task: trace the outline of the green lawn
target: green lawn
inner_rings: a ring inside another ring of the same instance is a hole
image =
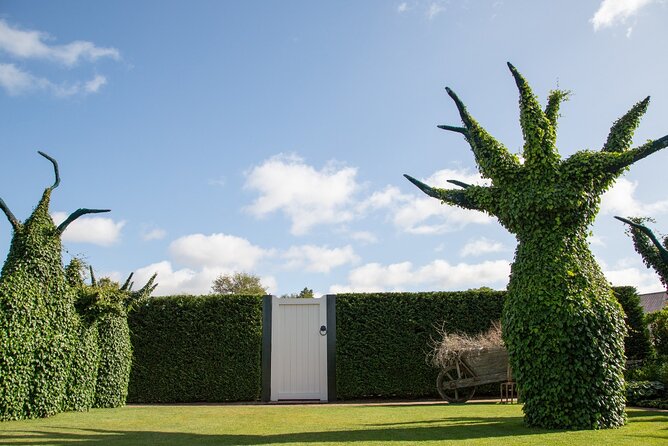
[[[294,445],[300,444],[407,445],[411,444],[504,445],[565,445],[569,446],[628,445],[668,445],[668,414],[630,409],[628,426],[615,430],[565,432],[530,429],[523,426],[520,406],[483,403],[471,403],[463,405],[430,404],[384,405],[301,405],[295,406],[233,405],[134,406],[117,409],[99,409],[84,413],[65,413],[46,419],[0,423],[0,444],[59,445]]]

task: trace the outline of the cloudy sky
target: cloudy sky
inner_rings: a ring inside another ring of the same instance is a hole
[[[551,88],[572,89],[572,99],[562,107],[558,144],[562,155],[602,147],[612,122],[649,94],[653,100],[634,140],[639,143],[668,134],[668,27],[668,4],[665,0],[463,1],[220,2],[216,1],[70,1],[48,2],[1,0],[0,5],[0,103],[2,107],[0,195],[18,218],[25,219],[52,178],[51,166],[35,152],[41,149],[59,160],[62,180],[52,199],[53,220],[60,221],[78,207],[111,208],[112,212],[78,220],[64,233],[64,261],[81,255],[98,273],[120,280],[134,270],[140,283],[156,271],[160,285],[156,294],[208,293],[212,280],[221,273],[244,271],[257,274],[275,295],[297,292],[306,286],[321,294],[353,290],[459,290],[483,286],[505,288],[516,242],[492,217],[443,205],[425,196],[401,177],[405,172],[437,186],[450,179],[479,183],[472,154],[462,137],[436,129],[438,124],[458,124],[457,111],[443,90],[446,85],[456,91],[479,122],[516,153],[522,145],[515,86],[505,63],[510,60],[526,77],[543,101]],[[655,217],[657,232],[668,231],[668,196],[665,185],[668,150],[636,163],[604,198],[601,212],[592,230],[591,247],[611,283],[636,286],[643,292],[662,289],[654,273],[644,267],[615,215]],[[0,218],[0,256],[6,256],[11,236],[11,224]]]

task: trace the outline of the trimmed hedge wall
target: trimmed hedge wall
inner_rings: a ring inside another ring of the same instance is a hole
[[[505,295],[505,291],[474,291],[462,292],[347,294],[337,294],[336,328],[337,332],[336,367],[337,397],[341,399],[348,399],[368,397],[437,397],[435,384],[438,370],[426,362],[426,356],[431,349],[432,341],[440,338],[438,331],[442,328],[449,332],[457,331],[472,334],[487,330],[492,322],[500,319]]]
[[[128,402],[139,403],[210,402],[258,400],[261,390],[262,304],[262,296],[182,296],[156,297],[142,304],[128,316],[134,355],[129,388]]]

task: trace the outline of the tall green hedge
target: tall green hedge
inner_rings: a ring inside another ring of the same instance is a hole
[[[157,297],[137,306],[137,310],[128,314],[134,357],[129,387],[128,401],[137,403],[186,402],[211,402],[256,400],[260,398],[261,388],[262,307],[262,296],[229,296],[212,295],[208,296],[183,296]]]
[[[426,355],[431,349],[432,342],[439,339],[438,331],[442,328],[449,332],[461,332],[472,334],[487,330],[492,322],[500,319],[505,292],[499,291],[470,291],[466,292],[348,294],[337,294],[336,310],[336,369],[337,397],[344,399],[367,397],[421,397],[437,395],[435,384],[438,370],[426,362]]]

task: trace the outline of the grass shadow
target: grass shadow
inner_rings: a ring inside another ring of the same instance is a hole
[[[197,444],[198,445],[255,445],[296,443],[379,442],[383,443],[402,442],[418,443],[423,441],[475,439],[480,438],[498,438],[539,434],[546,431],[525,428],[520,417],[506,418],[464,418],[422,421],[423,426],[414,426],[409,423],[398,423],[359,429],[268,434],[264,435],[224,434],[206,435],[202,434],[149,431],[133,431],[90,429],[81,429],[68,433],[43,431],[33,431],[29,434],[16,432],[4,432],[0,436],[0,444],[15,444],[68,446],[73,444],[86,445],[127,445],[158,444],[168,446]],[[434,425],[441,422],[442,426]]]

